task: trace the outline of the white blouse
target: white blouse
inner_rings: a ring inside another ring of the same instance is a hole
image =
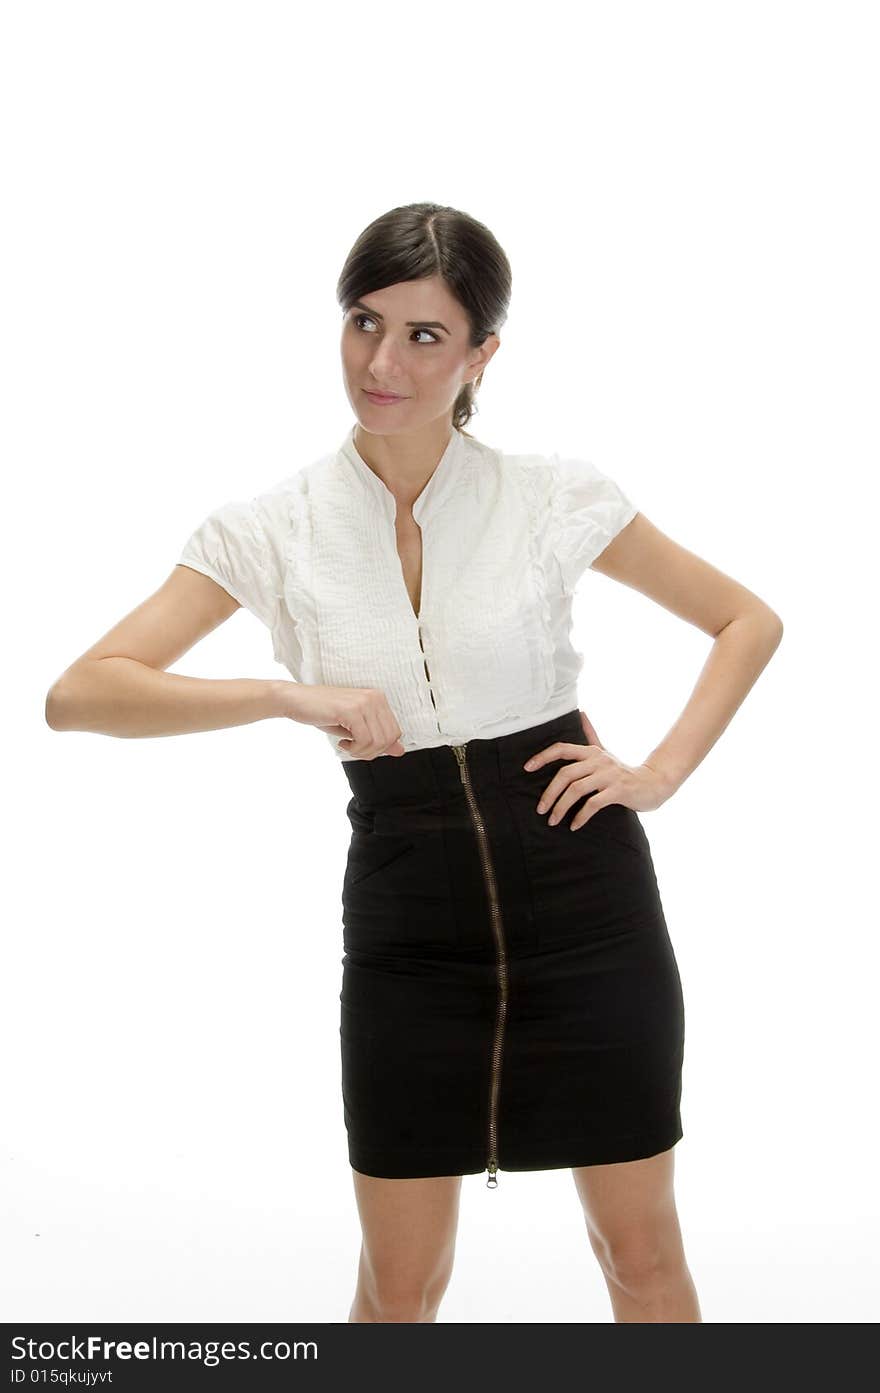
[[[269,628],[275,658],[298,683],[380,688],[398,722],[405,751],[504,735],[548,721],[578,707],[577,681],[584,658],[570,643],[572,595],[581,575],[638,510],[617,484],[587,460],[502,452],[453,429],[445,453],[411,509],[422,534],[422,578],[419,616],[413,610],[396,546],[394,497],[357,451],[354,424],[337,450],[314,461],[250,500],[230,501],[209,514],[187,540],[178,562],[210,577]],[[341,760],[353,759],[329,736]]]

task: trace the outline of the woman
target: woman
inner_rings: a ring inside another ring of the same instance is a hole
[[[193,533],[165,586],[74,664],[50,692],[47,716],[52,727],[142,736],[211,729],[282,715],[325,731],[349,781],[352,834],[342,894],[344,947],[340,1034],[344,1115],[363,1240],[351,1321],[434,1321],[451,1273],[462,1175],[485,1171],[492,1188],[500,1171],[571,1167],[593,1249],[604,1273],[616,1321],[699,1321],[702,1317],[683,1251],[673,1192],[673,1149],[679,1138],[684,1004],[647,838],[636,811],[659,808],[715,743],[779,643],[782,621],[761,599],[657,531],[612,480],[584,460],[501,453],[464,432],[484,370],[499,347],[512,287],[508,259],[487,227],[455,209],[417,203],[392,210],[367,227],[352,248],[339,281],[344,384],[357,420],[338,448],[254,498],[218,507]],[[628,766],[605,750],[577,703],[581,657],[569,644],[572,593],[590,566],[640,591],[716,639],[682,718],[642,765]],[[203,681],[163,671],[241,604],[261,618],[294,682]]]

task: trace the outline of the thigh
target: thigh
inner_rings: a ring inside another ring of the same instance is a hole
[[[591,1242],[600,1259],[627,1250],[663,1246],[678,1235],[678,1225],[674,1195],[674,1147],[656,1155],[634,1161],[573,1168],[572,1173],[584,1213]]]
[[[366,1175],[351,1169],[363,1235],[363,1252],[372,1276],[385,1289],[392,1285],[408,1288],[425,1286],[448,1275],[453,1261],[460,1203],[461,1175],[407,1179],[386,1179]]]

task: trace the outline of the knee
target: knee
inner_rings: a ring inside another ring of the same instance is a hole
[[[434,1321],[451,1276],[451,1264],[445,1262],[436,1266],[432,1272],[407,1272],[391,1265],[362,1265],[360,1285],[360,1302],[369,1312],[369,1319],[379,1322],[407,1322],[428,1323]]]
[[[684,1255],[680,1244],[653,1229],[632,1231],[596,1245],[597,1255],[608,1280],[630,1295],[646,1299],[663,1292],[680,1278],[684,1263]]]

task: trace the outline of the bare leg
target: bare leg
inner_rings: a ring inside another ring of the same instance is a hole
[[[452,1272],[460,1202],[461,1176],[408,1179],[381,1179],[352,1170],[353,1179],[363,1234],[356,1291],[349,1318],[351,1322],[434,1322]]]
[[[673,1191],[674,1153],[673,1149],[639,1161],[574,1168],[572,1172],[586,1222],[589,1239],[608,1286],[615,1323],[645,1322],[702,1323],[697,1295],[685,1258]]]

